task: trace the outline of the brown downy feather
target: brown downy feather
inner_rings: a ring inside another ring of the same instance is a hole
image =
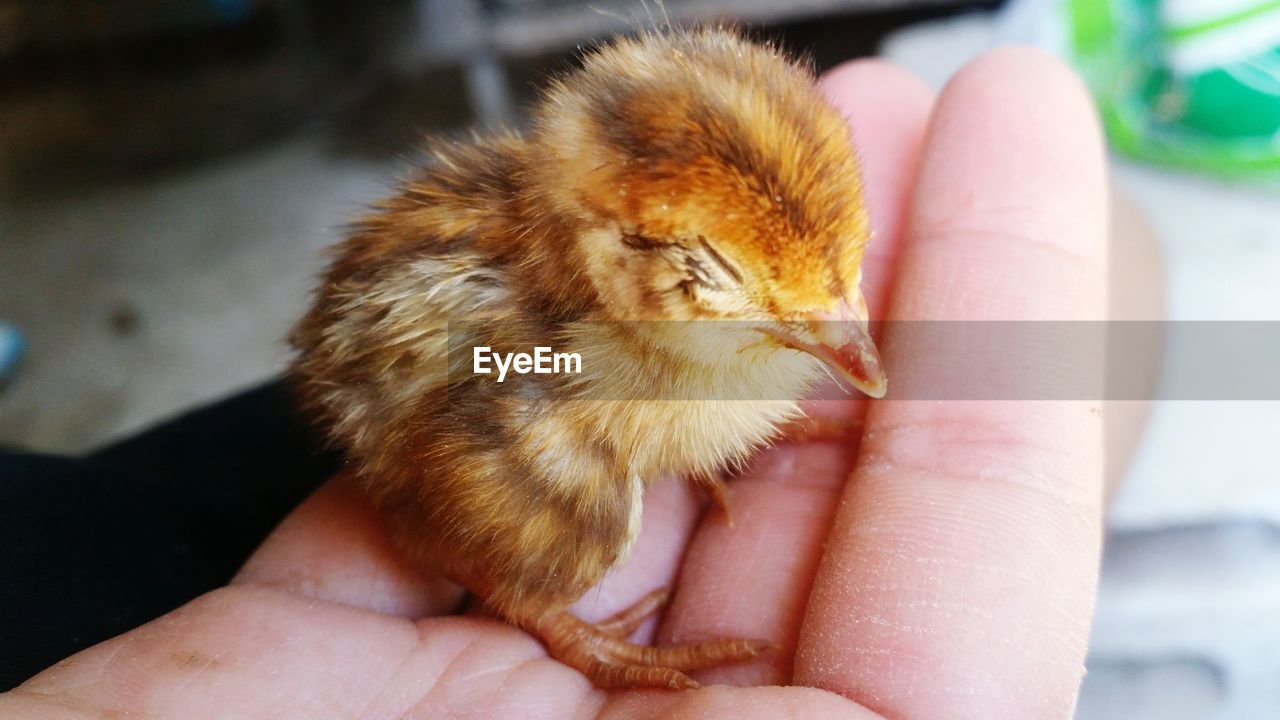
[[[821,372],[819,361],[757,334],[735,346],[703,348],[683,323],[619,324],[623,321],[709,320],[787,322],[858,303],[859,266],[869,231],[847,124],[820,96],[808,71],[726,29],[658,32],[614,42],[586,56],[583,69],[546,89],[529,136],[503,135],[436,147],[428,165],[372,213],[337,250],[311,309],[292,333],[298,391],[385,515],[401,548],[424,569],[440,571],[471,589],[508,617],[528,616],[528,607],[562,608],[577,598],[623,558],[638,532],[644,484],[662,473],[706,474],[746,458],[798,412],[796,402]],[[521,375],[499,384],[459,368],[449,345],[521,352],[540,344],[608,360],[608,367],[584,367],[583,376]]]

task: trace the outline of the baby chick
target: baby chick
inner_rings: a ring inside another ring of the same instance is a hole
[[[589,625],[566,609],[624,558],[638,533],[645,485],[665,474],[706,479],[747,458],[799,414],[797,402],[825,372],[838,373],[869,395],[881,397],[887,384],[867,328],[859,269],[869,234],[855,154],[845,122],[820,96],[808,71],[728,29],[660,31],[614,42],[587,55],[581,70],[552,84],[540,98],[528,136],[508,134],[437,146],[430,164],[362,222],[336,252],[311,309],[292,333],[298,393],[338,446],[410,562],[458,581],[504,619],[541,639],[553,657],[582,671],[600,687],[697,687],[685,671],[752,657],[763,644],[731,639],[681,647],[649,648],[624,639],[666,599],[661,590],[608,621]],[[582,375],[525,374],[501,382],[469,371],[474,347],[526,352],[539,344],[582,354]]]

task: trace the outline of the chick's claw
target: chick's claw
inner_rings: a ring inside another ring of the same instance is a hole
[[[723,512],[726,526],[733,527],[734,523],[730,508],[730,504],[732,492],[723,478],[718,477],[707,486],[707,491],[711,501]]]
[[[860,417],[822,415],[804,416],[783,427],[780,437],[780,441],[797,444],[816,442],[842,441],[859,436],[863,428],[863,423]]]
[[[634,604],[607,619],[595,624],[596,629],[608,635],[618,638],[625,639],[635,632],[645,620],[664,609],[670,599],[670,590],[664,587],[651,592]]]
[[[748,660],[766,649],[769,645],[761,641],[737,639],[659,648],[628,642],[615,635],[617,623],[612,618],[604,623],[606,629],[581,620],[566,610],[557,610],[543,616],[529,629],[544,642],[552,657],[580,671],[599,687],[619,689],[626,688],[658,687],[679,690],[699,687],[698,683],[686,675],[688,671]],[[626,617],[629,621],[652,611],[652,593],[634,606],[614,617]],[[644,606],[644,611],[633,611],[640,606]]]
[[[685,674],[672,668],[634,665],[613,664],[591,658],[588,667],[579,669],[598,687],[610,689],[657,688],[676,690],[696,689],[701,686]]]

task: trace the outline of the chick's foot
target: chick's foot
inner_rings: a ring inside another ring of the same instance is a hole
[[[783,442],[798,444],[813,442],[843,441],[858,437],[863,429],[863,421],[861,417],[817,415],[803,417],[793,421],[782,427],[779,439]]]
[[[714,506],[720,510],[723,514],[725,524],[731,528],[734,524],[730,508],[732,492],[728,486],[723,471],[708,477],[691,474],[686,476],[686,480],[704,491]]]
[[[622,639],[665,604],[667,592],[661,589],[641,599],[637,604],[598,624],[585,622],[564,609],[550,611],[522,625],[541,640],[555,659],[580,671],[598,687],[614,689],[656,687],[678,690],[700,687],[686,672],[746,660],[756,656],[769,646],[764,641],[731,639],[668,647],[652,647],[629,642]]]
[[[670,600],[670,590],[664,587],[651,592],[629,607],[622,610],[609,618],[594,624],[595,629],[610,636],[625,640],[638,629],[643,622],[663,609]]]

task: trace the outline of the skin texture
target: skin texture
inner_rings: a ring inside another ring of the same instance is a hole
[[[659,483],[647,495],[641,534],[632,557],[573,607],[585,619],[605,618],[659,586],[671,584],[676,596],[659,624],[642,627],[636,637],[669,644],[727,636],[762,637],[779,648],[748,663],[693,674],[700,682],[764,687],[711,687],[678,693],[656,690],[607,693],[548,657],[538,641],[503,623],[477,616],[454,616],[458,591],[438,578],[419,578],[396,558],[374,517],[349,488],[327,485],[286,520],[232,584],[141,628],[72,657],[0,699],[0,716],[73,717],[131,713],[178,717],[609,717],[824,717],[1066,718],[1071,715],[1082,671],[1099,555],[1103,474],[1102,418],[1095,404],[1057,402],[887,402],[819,403],[817,412],[863,418],[863,431],[842,441],[778,447],[761,455],[733,488],[733,528],[715,511],[700,515],[698,494],[682,483]],[[994,51],[968,65],[935,100],[914,78],[876,61],[848,64],[825,77],[824,89],[853,125],[866,177],[867,201],[877,234],[866,261],[866,294],[874,316],[883,318],[1098,319],[1105,313],[1106,187],[1101,143],[1084,91],[1067,69],[1033,50]]]

